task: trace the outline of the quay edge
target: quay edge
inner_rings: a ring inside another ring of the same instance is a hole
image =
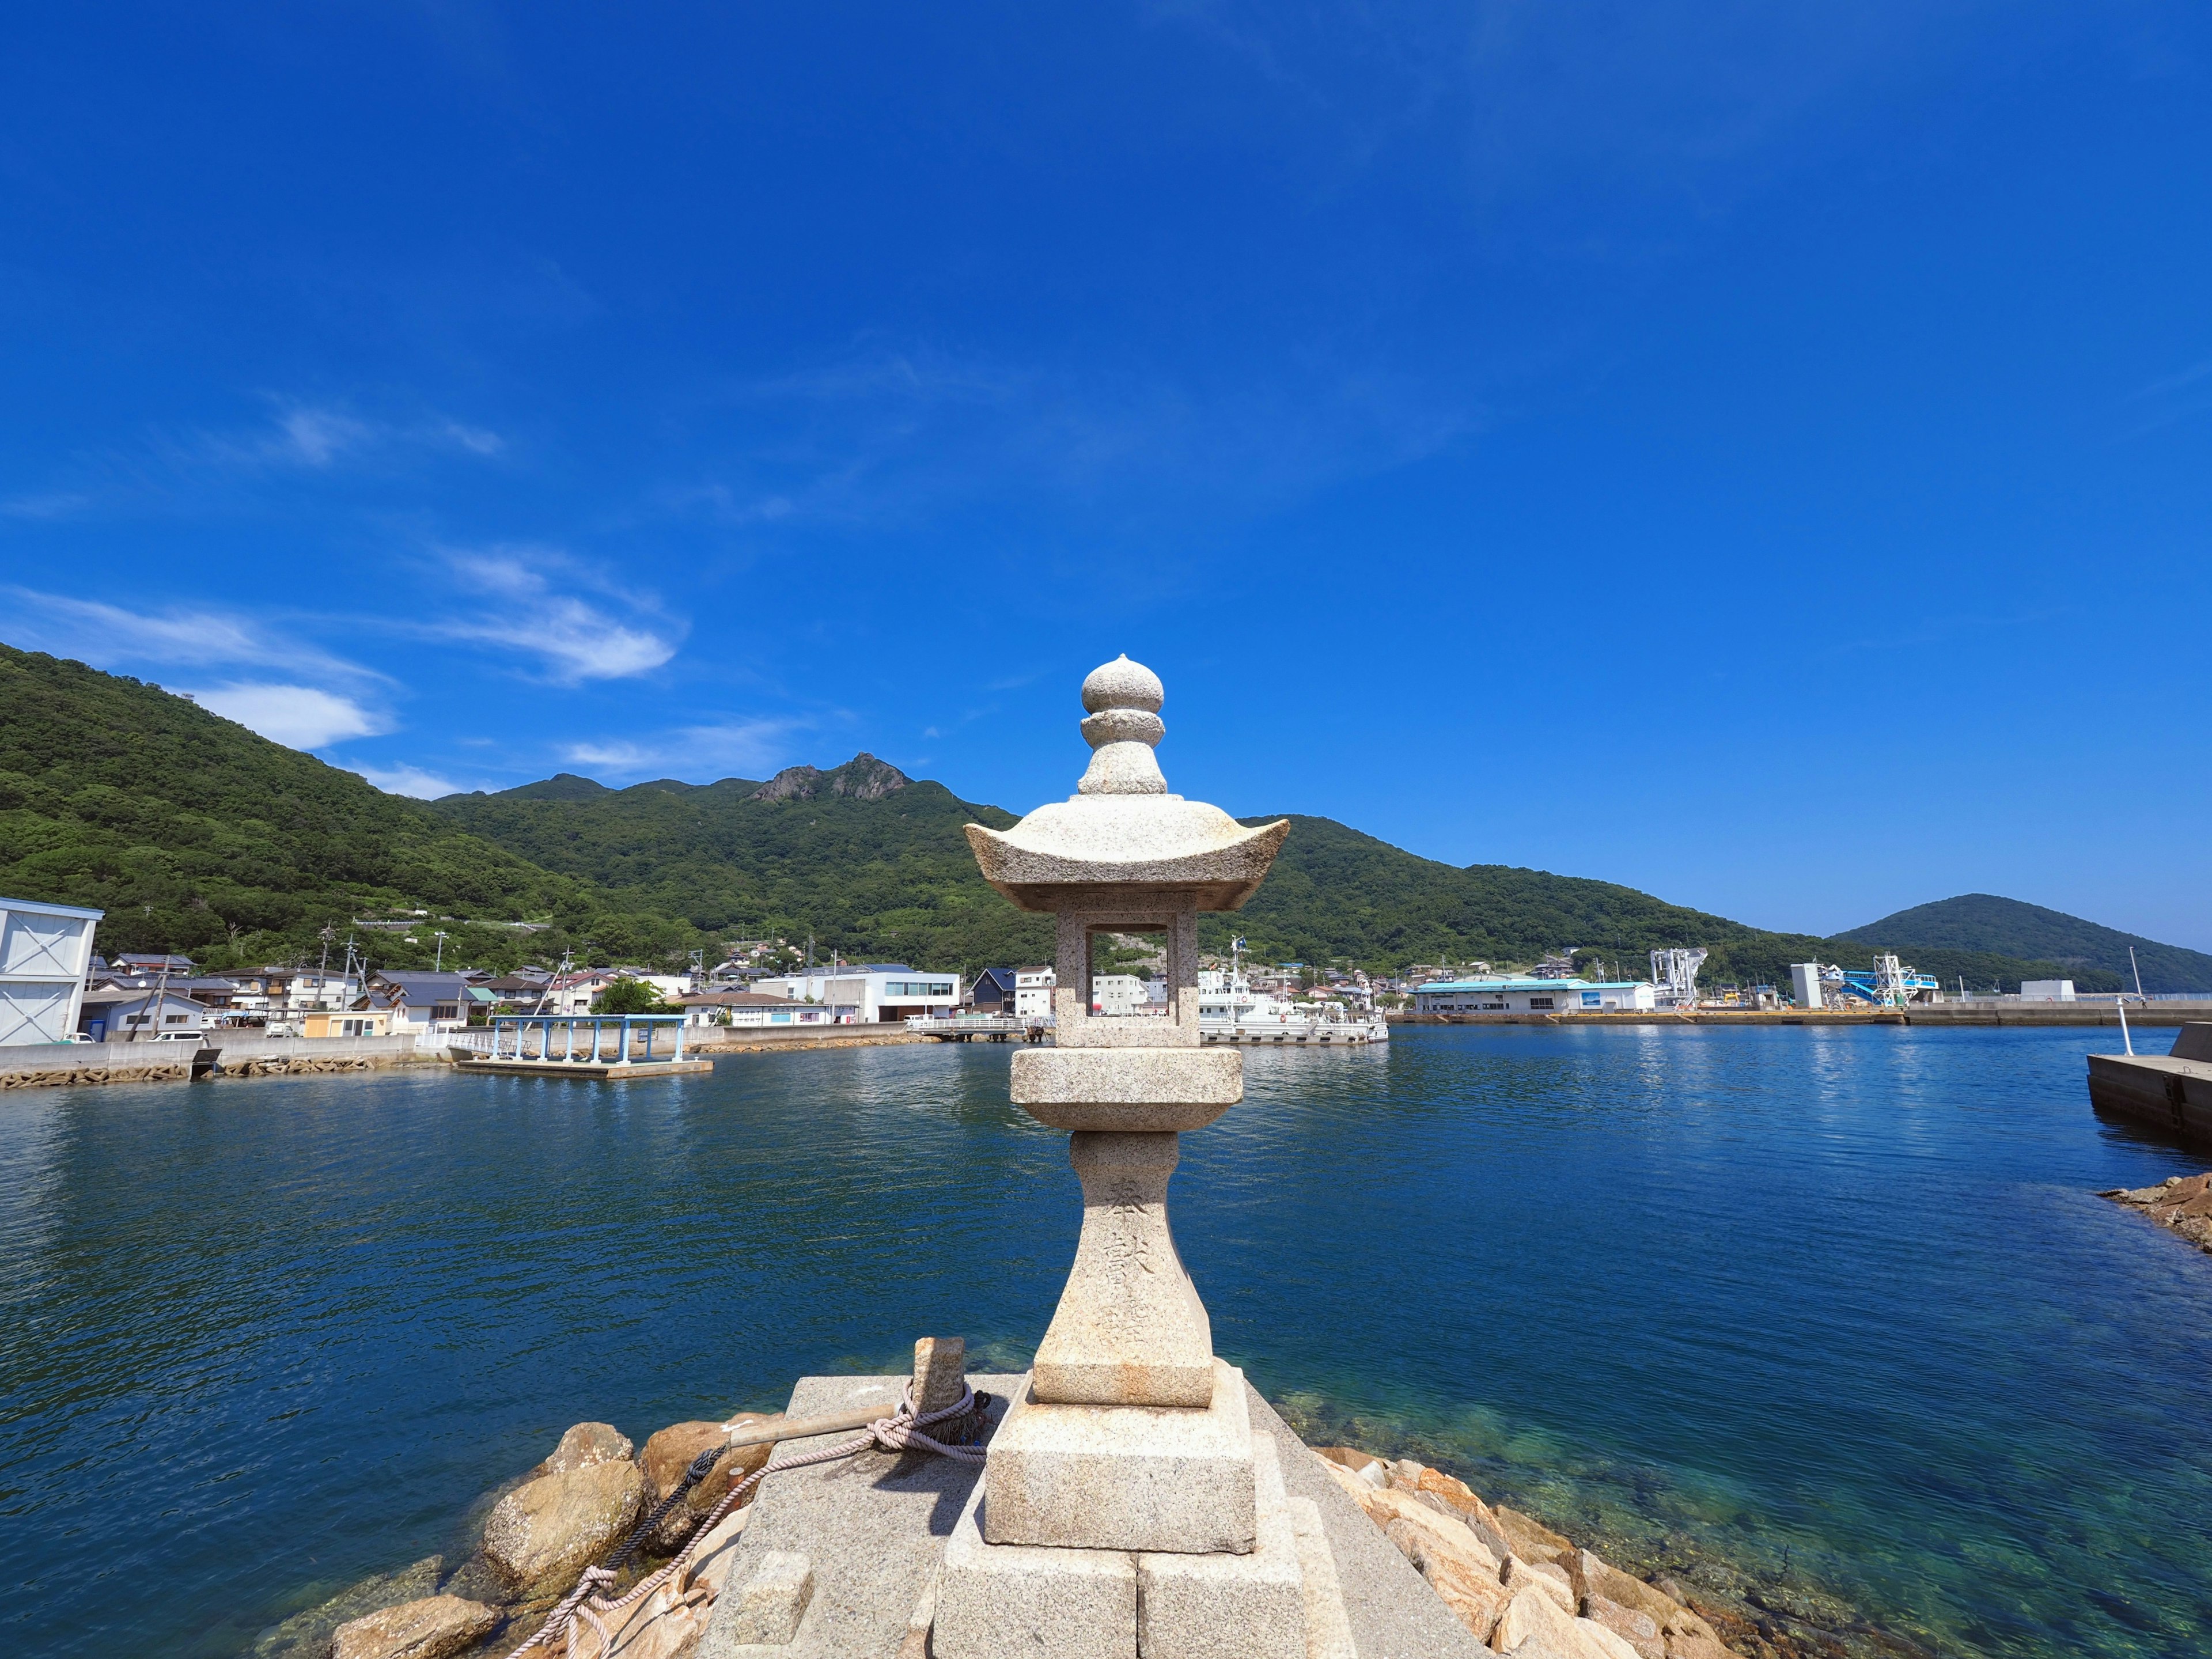
[[[2003,1027],[2051,1026],[2119,1029],[2120,1014],[2113,1004],[1941,1004],[1869,1011],[1704,1009],[1692,1012],[1641,1011],[1615,1012],[1395,1014],[1388,1017],[1391,1027],[1500,1024],[1676,1026],[1682,1025],[1883,1025]],[[2178,1027],[2212,1019],[2212,1001],[2129,1004],[2125,1022],[2130,1029]]]

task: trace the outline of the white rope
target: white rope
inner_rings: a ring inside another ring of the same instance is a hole
[[[599,1592],[616,1582],[617,1573],[597,1565],[586,1568],[578,1584],[531,1638],[509,1652],[508,1659],[514,1659],[561,1634],[568,1659],[584,1659],[575,1647],[578,1620],[586,1622],[599,1639],[598,1659],[611,1653],[613,1638],[602,1619],[628,1607],[687,1568],[696,1549],[756,1483],[770,1474],[842,1459],[872,1447],[895,1454],[916,1449],[972,1463],[983,1463],[988,1454],[982,1447],[948,1444],[921,1431],[925,1427],[969,1413],[974,1407],[974,1389],[963,1381],[962,1396],[954,1404],[927,1413],[916,1414],[910,1378],[893,1413],[872,1422],[864,1432],[848,1443],[787,1459],[773,1461],[734,1486],[696,1527],[681,1553],[615,1601],[608,1602]]]

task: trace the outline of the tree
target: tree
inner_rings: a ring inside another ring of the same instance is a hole
[[[611,1015],[650,1014],[667,1012],[653,988],[640,981],[624,977],[617,979],[593,1000],[592,1012]]]

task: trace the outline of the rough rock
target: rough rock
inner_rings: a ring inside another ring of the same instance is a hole
[[[2109,1200],[2142,1212],[2148,1218],[2208,1251],[2212,1251],[2212,1171],[2187,1177],[2172,1177],[2157,1186],[2136,1189],[2116,1189],[2100,1194]]]
[[[1649,1616],[1660,1631],[1695,1616],[1657,1589],[1609,1565],[1588,1549],[1574,1551],[1565,1564],[1586,1615],[1592,1598],[1602,1599]]]
[[[1432,1493],[1374,1488],[1356,1475],[1340,1474],[1340,1464],[1331,1464],[1358,1504],[1406,1558],[1480,1642],[1488,1639],[1511,1595],[1497,1576],[1502,1564],[1466,1522],[1428,1506]]]
[[[370,1577],[351,1586],[327,1601],[288,1619],[260,1635],[252,1648],[252,1659],[325,1659],[334,1632],[342,1625],[374,1612],[431,1595],[439,1589],[443,1558],[432,1555],[398,1572]]]
[[[615,1631],[612,1645],[605,1659],[688,1659],[705,1632],[714,1602],[729,1574],[751,1511],[749,1505],[731,1513],[699,1542],[691,1557],[690,1571],[682,1582],[672,1580],[633,1607],[626,1621]]]
[[[702,1519],[726,1496],[731,1487],[765,1465],[775,1449],[773,1443],[733,1448],[725,1453],[707,1477],[690,1490],[684,1503],[664,1517],[647,1547],[655,1554],[669,1554],[681,1547]],[[655,1506],[676,1489],[690,1464],[704,1451],[726,1441],[725,1423],[690,1420],[667,1426],[649,1437],[639,1458],[647,1485],[647,1504]],[[747,1425],[770,1420],[766,1413],[744,1413],[729,1420],[731,1424]]]
[[[646,1477],[637,1465],[625,1460],[597,1462],[527,1481],[500,1500],[485,1522],[483,1540],[486,1555],[499,1571],[526,1594],[566,1591],[581,1569],[620,1540],[639,1518],[645,1499]]]
[[[1510,1598],[1493,1571],[1486,1570],[1486,1558],[1456,1547],[1438,1532],[1401,1520],[1394,1520],[1382,1532],[1411,1564],[1478,1641],[1487,1641]]]
[[[447,1659],[483,1640],[502,1623],[502,1614],[492,1607],[441,1594],[384,1609],[340,1626],[332,1637],[331,1659]]]
[[[1542,1590],[1532,1585],[1514,1594],[1487,1638],[1491,1648],[1500,1654],[1527,1652],[1530,1644],[1538,1644],[1565,1659],[1601,1659],[1577,1632],[1578,1620],[1563,1610]]]
[[[1630,1644],[1643,1659],[1666,1659],[1666,1646],[1658,1622],[1650,1613],[1626,1607],[1601,1595],[1586,1597],[1582,1615],[1614,1633]]]
[[[634,1444],[608,1424],[588,1422],[575,1425],[564,1432],[553,1454],[531,1472],[533,1478],[546,1474],[567,1473],[600,1463],[631,1458]]]
[[[1516,1555],[1508,1557],[1502,1581],[1509,1592],[1516,1592],[1524,1586],[1532,1584],[1548,1594],[1563,1611],[1573,1615],[1577,1609],[1577,1599],[1565,1571],[1551,1563],[1529,1564]]]
[[[1533,1563],[1551,1562],[1565,1566],[1576,1548],[1571,1541],[1516,1510],[1501,1504],[1492,1510],[1497,1524],[1512,1547],[1513,1553]]]
[[[1735,1659],[1731,1651],[1714,1638],[1681,1632],[1669,1632],[1665,1636],[1667,1659]]]

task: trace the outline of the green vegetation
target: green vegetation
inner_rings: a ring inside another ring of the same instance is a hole
[[[668,1012],[655,989],[643,981],[626,977],[617,978],[592,1000],[592,1010],[594,1013],[611,1016],[652,1014]]]
[[[962,972],[1049,960],[1050,921],[1019,912],[982,882],[961,830],[969,821],[1006,829],[1015,818],[862,755],[829,772],[794,767],[769,781],[656,781],[617,790],[568,774],[514,790],[416,803],[266,739],[154,685],[0,646],[0,892],[104,908],[103,951],[181,949],[214,968],[316,957],[326,923],[343,935],[354,917],[398,917],[404,927],[361,933],[376,966],[428,966],[442,930],[447,962],[497,969],[574,950],[584,962],[667,964],[732,938],[815,939],[817,952]],[[1581,971],[1643,977],[1651,948],[1692,944],[1711,951],[1703,982],[1785,982],[1789,963],[1814,958],[1865,967],[1875,948],[1894,949],[1948,985],[2015,988],[2021,977],[2073,977],[2083,989],[2116,989],[2132,941],[2150,989],[2212,986],[2212,959],[2013,902],[1977,895],[1906,912],[1834,939],[1768,933],[1612,884],[1498,866],[1456,867],[1419,858],[1328,819],[1299,817],[1273,874],[1243,914],[1203,919],[1201,940],[1216,951],[1243,932],[1255,958],[1396,968],[1424,960],[1521,965],[1571,945]]]
[[[474,927],[425,918],[412,945],[402,932],[363,933],[362,940],[379,965],[428,966],[435,949],[430,929],[446,929],[448,960],[501,968],[588,937],[605,955],[657,955],[690,945],[690,930],[657,917],[611,908],[586,888],[470,834],[418,803],[379,792],[360,777],[272,742],[154,685],[0,645],[0,892],[106,909],[97,939],[102,951],[177,949],[217,967],[316,955],[325,923],[343,933],[351,917],[426,911],[468,918]],[[496,924],[526,921],[551,924],[534,934]]]
[[[1048,961],[1053,950],[1050,919],[1022,914],[982,881],[961,828],[970,821],[1004,830],[1017,820],[1001,809],[961,801],[939,783],[911,781],[887,764],[864,755],[828,772],[797,767],[763,784],[733,778],[700,787],[665,780],[611,791],[567,776],[500,793],[450,796],[430,805],[451,821],[544,867],[595,885],[626,908],[673,917],[714,938],[816,938],[818,959],[836,950],[849,959],[893,961],[971,974],[985,966]]]
[[[1870,965],[1871,951],[1863,942],[1766,932],[1613,884],[1499,866],[1454,866],[1421,859],[1328,819],[1292,816],[1292,830],[1265,885],[1240,915],[1201,919],[1201,939],[1209,948],[1224,949],[1231,933],[1243,933],[1255,958],[1400,966],[1418,960],[1528,964],[1552,950],[1576,945],[1577,969],[1636,979],[1648,976],[1650,950],[1673,945],[1702,946],[1711,952],[1699,981],[1787,984],[1789,963],[1816,959],[1856,968]],[[1952,985],[1959,975],[1982,989],[2057,974],[2056,964],[1973,949],[1934,948],[1915,951],[1912,964]],[[2084,988],[2118,988],[2117,980],[2100,983],[2076,975]]]
[[[2094,978],[2097,988],[2135,988],[2128,951],[2133,946],[2144,990],[2150,993],[2212,990],[2212,956],[2118,931],[2051,909],[1992,895],[1970,894],[1910,908],[1838,936],[1841,940],[1926,955],[1956,950],[2048,961],[2086,988]]]

